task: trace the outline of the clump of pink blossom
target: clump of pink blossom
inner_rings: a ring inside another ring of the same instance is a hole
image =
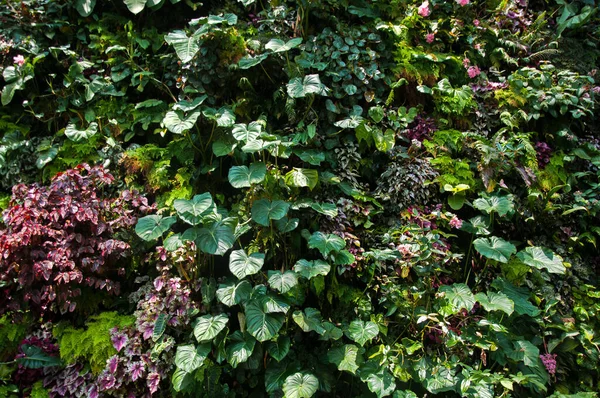
[[[430,15],[431,13],[431,11],[429,7],[429,3],[428,1],[424,1],[419,7],[418,10],[418,14],[423,17],[426,17]]]
[[[432,43],[435,39],[435,34],[433,33],[428,33],[426,36],[426,42],[428,43]]]
[[[470,64],[470,59],[468,58],[464,58],[462,62],[464,68],[468,68]]]
[[[555,354],[548,354],[550,353],[546,354],[540,355],[540,359],[541,359],[548,372],[550,375],[554,375],[556,371],[556,359],[557,355]]]
[[[472,79],[480,75],[481,73],[481,71],[478,66],[471,66],[473,67],[469,67],[467,71],[469,77]]]
[[[25,59],[22,54],[21,56],[20,54],[14,57],[13,58],[13,62],[18,65],[22,67],[25,62]]]
[[[458,218],[457,216],[453,216],[449,223],[450,226],[457,229],[460,229],[462,226],[463,221]]]
[[[469,4],[470,0],[456,0],[457,4],[458,4],[462,7],[463,7]]]

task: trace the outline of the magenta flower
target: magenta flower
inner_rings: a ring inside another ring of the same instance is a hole
[[[428,43],[432,43],[435,39],[435,34],[433,33],[428,33],[426,36],[426,42]]]
[[[462,7],[463,7],[469,4],[470,0],[456,0],[457,4],[458,4]]]
[[[592,88],[592,92],[596,94],[600,94],[600,86],[596,86]]]
[[[467,71],[469,77],[472,79],[480,75],[481,71],[478,66],[472,66],[474,67],[469,67]]]
[[[25,62],[25,58],[21,55],[20,54],[14,57],[13,58],[13,62],[18,65],[22,67]]]
[[[464,68],[468,68],[470,64],[470,59],[468,58],[464,58],[462,62]]]
[[[556,359],[557,355],[555,354],[542,354],[544,355],[540,355],[540,359],[541,359],[548,372],[550,375],[554,375],[556,371]]]
[[[474,26],[478,27],[480,25],[480,21],[477,19],[473,20],[473,22]]]
[[[458,217],[455,216],[450,220],[449,225],[452,227],[458,229],[460,229],[462,226],[463,221],[458,218]]]
[[[426,17],[430,15],[431,13],[431,11],[429,7],[429,3],[428,1],[424,1],[419,7],[418,10],[418,14],[423,17]]]

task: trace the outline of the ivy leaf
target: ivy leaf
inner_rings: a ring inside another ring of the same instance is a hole
[[[310,190],[314,189],[318,181],[318,171],[311,169],[294,168],[286,174],[284,180],[288,186],[297,187],[309,187]]]
[[[173,46],[179,59],[185,63],[191,61],[198,52],[200,48],[200,44],[199,39],[195,36],[188,37],[185,31],[180,30],[176,30],[167,34],[165,37],[165,40],[168,44]]]
[[[286,233],[291,231],[297,228],[299,224],[299,219],[297,218],[293,218],[289,219],[286,217],[284,217],[279,220],[274,221],[274,224],[279,231],[283,233]]]
[[[266,165],[263,163],[252,163],[249,168],[246,166],[233,166],[229,169],[228,178],[231,185],[235,188],[240,188],[249,187],[254,184],[257,184],[263,181],[266,175]]]
[[[561,257],[550,250],[540,247],[529,247],[517,253],[517,257],[525,264],[538,269],[547,269],[549,273],[564,274],[566,270]]]
[[[310,398],[317,392],[319,384],[318,378],[309,373],[296,372],[298,373],[288,376],[283,384],[283,391],[286,398]]]
[[[281,293],[286,293],[294,287],[298,283],[296,274],[292,271],[286,271],[283,273],[279,271],[274,271],[270,270],[268,273],[268,282],[271,287]]]
[[[260,253],[254,253],[248,256],[245,251],[242,249],[233,251],[230,256],[229,267],[230,271],[239,279],[243,279],[245,276],[256,274],[262,268],[265,259],[265,255]]]
[[[205,215],[206,211],[210,209],[214,206],[214,203],[210,193],[204,193],[199,195],[195,195],[192,200],[178,199],[174,201],[174,207],[179,217],[187,223],[195,226],[202,222],[203,215]]]
[[[330,252],[342,250],[345,246],[345,241],[340,237],[334,234],[325,234],[321,232],[317,231],[311,235],[308,241],[308,247],[318,249],[325,258]]]
[[[278,220],[286,216],[289,209],[290,204],[280,200],[272,201],[266,199],[262,199],[254,202],[251,211],[251,216],[254,221],[260,225],[269,226],[270,220]]]
[[[475,298],[483,307],[487,311],[492,311],[499,310],[504,312],[508,315],[511,315],[514,311],[514,302],[503,293],[488,292],[487,295],[482,292],[476,294]]]
[[[236,284],[235,282],[231,282],[223,284],[219,284],[219,286],[216,292],[217,299],[222,303],[230,307],[241,303],[249,299],[252,292],[252,285],[248,281],[244,280]]]
[[[457,312],[464,308],[468,311],[472,309],[476,301],[474,296],[470,289],[466,284],[462,283],[456,283],[450,286],[446,285],[440,287],[439,291],[444,293],[446,298],[452,306],[454,311]]]
[[[205,228],[198,229],[198,235],[196,239],[199,248],[205,253],[212,254],[222,255],[233,246],[235,239],[233,228],[226,221],[231,219],[226,219],[224,220],[205,224]]]
[[[368,321],[363,321],[358,319],[351,322],[347,330],[346,335],[352,340],[356,342],[362,346],[368,341],[373,339],[379,334],[379,330],[377,326],[374,322]]]
[[[92,13],[96,3],[96,0],[76,0],[75,3],[75,8],[79,13],[82,17],[88,17]]]
[[[299,77],[292,79],[287,85],[287,91],[288,95],[292,98],[302,98],[309,94],[316,94],[324,96],[327,96],[329,89],[323,84],[321,82],[318,74],[314,74],[310,75],[306,75],[303,79]]]
[[[342,346],[330,349],[327,355],[328,361],[336,365],[339,371],[347,371],[355,375],[362,361],[362,354],[365,350],[353,344],[347,344]]]
[[[488,198],[478,198],[473,202],[473,206],[479,210],[484,211],[488,214],[493,212],[497,213],[501,217],[503,217],[514,209],[514,204],[511,196],[492,196]]]
[[[528,315],[532,317],[536,317],[540,314],[540,310],[532,304],[529,300],[530,295],[529,290],[523,287],[516,287],[509,282],[501,278],[497,278],[492,284],[492,287],[505,294],[508,298],[514,302],[514,311],[520,315]]]
[[[198,318],[193,332],[195,337],[196,337],[197,341],[201,343],[211,341],[225,328],[228,322],[228,317],[224,314],[220,314],[215,316],[207,315],[202,316]]]
[[[164,313],[160,313],[155,322],[153,331],[152,340],[153,342],[157,342],[162,336],[166,328],[166,314]]]
[[[233,112],[229,108],[225,107],[221,107],[220,109],[216,110],[213,108],[208,108],[203,111],[203,115],[208,119],[216,122],[217,126],[222,127],[232,127],[235,122],[235,116]]]
[[[96,134],[98,130],[98,124],[95,122],[91,122],[87,129],[83,130],[78,130],[74,124],[68,124],[65,130],[65,134],[71,141],[78,142],[86,140],[90,138]]]
[[[243,124],[235,124],[232,130],[232,134],[236,140],[241,141],[247,142],[256,140],[260,135],[262,131],[262,126],[260,123],[253,121],[249,125]]]
[[[176,221],[176,217],[164,217],[157,215],[149,215],[138,219],[135,229],[136,234],[142,239],[146,241],[152,241],[157,239],[163,235]]]
[[[227,345],[226,350],[227,360],[232,367],[235,368],[241,363],[248,361],[254,349],[256,341],[254,338],[246,333],[242,334],[242,331],[237,330],[228,337],[230,343]]]
[[[479,253],[488,258],[504,263],[508,262],[512,254],[516,253],[516,247],[512,244],[498,237],[493,236],[489,238],[478,238],[473,243],[474,247]]]
[[[288,41],[287,43],[279,39],[271,39],[265,46],[265,48],[271,50],[275,53],[286,52],[298,46],[302,43],[302,38],[295,38]]]
[[[197,346],[190,344],[177,347],[175,358],[175,363],[176,367],[186,372],[191,373],[200,367],[211,351],[211,346],[210,342],[205,344],[201,344]]]
[[[288,336],[279,336],[277,341],[271,341],[266,344],[267,351],[275,360],[279,362],[286,357],[290,349],[291,341]]]
[[[303,277],[309,280],[319,275],[325,276],[330,272],[331,266],[323,260],[318,260],[310,261],[303,259],[301,259],[294,265],[293,270],[299,274]]]
[[[247,304],[245,310],[247,331],[260,342],[263,342],[271,339],[278,333],[282,326],[285,318],[283,314],[277,313],[270,314],[265,311],[258,301],[254,300]]]
[[[165,116],[162,122],[167,129],[171,132],[175,134],[182,134],[186,131],[192,128],[195,124],[197,120],[200,115],[200,111],[196,111],[190,114],[186,117],[183,116],[182,112],[178,111],[169,111]]]
[[[38,346],[24,344],[21,346],[21,350],[25,356],[16,359],[17,363],[26,368],[33,369],[37,369],[49,367],[58,366],[62,364],[62,362],[59,357],[54,356],[50,356]]]

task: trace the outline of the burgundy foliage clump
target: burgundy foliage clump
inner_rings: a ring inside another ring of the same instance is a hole
[[[426,139],[430,139],[433,133],[438,129],[433,118],[428,117],[424,117],[420,115],[417,115],[414,120],[404,133],[404,134],[410,141],[415,140],[422,142]]]
[[[14,187],[9,207],[3,214],[5,227],[0,232],[0,314],[27,308],[42,316],[58,312],[71,312],[75,310],[77,298],[85,286],[118,295],[120,287],[117,280],[125,271],[119,260],[128,255],[130,247],[125,241],[117,239],[121,234],[135,225],[138,217],[154,209],[137,191],[124,190],[118,195],[108,195],[109,187],[115,178],[102,167],[92,167],[85,164],[56,175],[48,186],[20,184]]]
[[[538,166],[540,169],[544,169],[550,161],[550,158],[552,154],[552,149],[547,143],[539,141],[541,142],[536,142],[535,147],[537,160],[538,162]]]
[[[22,340],[18,351],[15,357],[17,359],[26,357],[26,355],[22,349],[24,345],[34,346],[38,347],[43,351],[46,356],[59,357],[59,348],[51,333],[51,327],[45,325],[33,333]],[[13,375],[13,381],[20,386],[30,386],[44,375],[47,368],[38,368],[36,369],[27,367],[19,364],[16,371]]]

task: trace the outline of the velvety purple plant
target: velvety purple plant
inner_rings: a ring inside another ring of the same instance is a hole
[[[540,142],[536,142],[534,147],[536,151],[536,155],[538,163],[538,168],[543,169],[549,164],[552,153],[552,149],[547,143],[539,141]]]
[[[432,133],[438,130],[434,120],[429,117],[424,117],[421,115],[417,115],[414,120],[408,128],[404,131],[403,135],[411,141],[416,140],[422,142],[426,139],[431,138]]]

